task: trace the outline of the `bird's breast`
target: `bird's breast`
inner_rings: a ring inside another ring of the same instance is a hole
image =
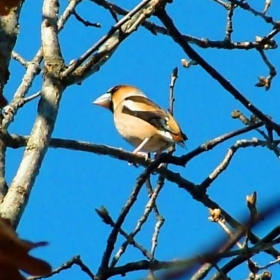
[[[117,130],[124,139],[133,146],[136,147],[140,145],[146,138],[150,139],[144,146],[141,151],[146,152],[156,152],[159,150],[168,148],[172,144],[167,141],[157,133],[157,129],[148,123],[144,121],[133,116],[122,114],[123,115],[114,116],[114,120],[115,124]]]

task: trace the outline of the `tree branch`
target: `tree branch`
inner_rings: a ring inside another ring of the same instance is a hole
[[[229,148],[226,154],[226,155],[222,161],[215,169],[199,186],[200,187],[202,191],[206,191],[209,186],[211,185],[214,180],[216,180],[221,173],[226,170],[226,169],[229,165],[234,155],[237,151],[237,150],[241,148],[254,147],[260,146],[263,147],[269,147],[269,143],[267,141],[263,141],[256,138],[254,138],[251,140],[242,139],[244,140],[238,140],[233,146]],[[276,146],[280,143],[280,139],[279,141],[275,141]]]
[[[215,41],[207,38],[199,38],[189,35],[182,35],[185,40],[192,44],[194,44],[202,48],[214,48],[231,50],[233,49],[246,50],[255,49],[262,45],[262,42],[252,42],[248,41],[240,42],[230,42],[223,40],[219,40]],[[149,31],[154,35],[160,34],[170,36],[169,31],[164,27],[157,25],[149,20],[145,20],[141,25]],[[120,15],[126,15],[129,11],[123,8],[112,2],[104,0],[90,0],[93,2],[101,6],[106,9],[109,9],[109,7],[114,11]]]
[[[124,221],[131,208],[135,202],[140,191],[143,185],[146,181],[150,174],[158,167],[160,163],[160,159],[156,159],[150,164],[148,166],[141,175],[137,178],[135,187],[134,188],[128,200],[125,205],[122,209],[121,213],[118,218],[107,240],[107,246],[103,255],[101,264],[98,270],[97,277],[97,278],[101,280],[103,279],[107,279],[107,275],[108,271],[106,271],[108,267],[110,258],[113,251],[117,236],[122,224]]]
[[[3,122],[3,128],[7,128],[13,120],[18,111],[22,106],[23,99],[30,89],[35,78],[41,71],[40,64],[43,58],[43,51],[42,46],[37,52],[33,59],[29,62],[27,68],[26,72],[23,77],[22,81],[15,93],[13,99],[9,105],[5,109]],[[82,0],[69,0],[69,3],[65,10],[62,14],[57,23],[58,29],[59,33],[64,27],[64,25],[72,14],[72,13],[75,8]]]
[[[61,76],[65,81],[69,85],[75,83],[79,83],[83,81],[83,80],[99,70],[104,63],[110,58],[122,41],[126,39],[131,33],[135,32],[144,20],[152,15],[157,9],[160,5],[164,5],[167,0],[144,0],[140,3],[125,16],[112,27],[105,36],[104,36],[82,55],[78,59],[73,61],[69,66],[62,74]]]
[[[14,226],[17,226],[26,205],[40,168],[48,147],[49,143],[54,127],[58,111],[60,100],[64,87],[59,79],[59,75],[64,66],[60,50],[58,39],[57,17],[59,4],[57,0],[45,0],[43,4],[43,19],[41,27],[42,43],[45,62],[45,72],[43,85],[41,93],[41,98],[38,107],[38,114],[36,119],[21,162],[16,174],[8,191],[0,207],[0,211],[1,215],[11,220]]]
[[[191,48],[187,41],[183,38],[181,34],[174,24],[172,20],[168,15],[165,10],[162,9],[157,15],[158,17],[169,31],[172,38],[176,42],[181,46],[184,51],[191,59],[195,61],[210,75],[216,80],[236,99],[244,106],[261,120],[269,127],[275,131],[280,137],[280,126],[270,119],[255,106],[226,79],[215,69],[209,64],[196,52]]]
[[[33,280],[46,279],[51,277],[61,272],[62,271],[69,269],[74,265],[78,265],[81,269],[83,271],[93,280],[95,279],[93,274],[89,268],[85,265],[80,256],[76,256],[71,259],[63,264],[59,267],[55,269],[49,274],[45,276],[34,276],[28,277],[27,280]]]

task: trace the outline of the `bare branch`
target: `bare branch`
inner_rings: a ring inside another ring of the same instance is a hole
[[[248,253],[252,248],[255,252],[262,251],[268,252],[273,256],[274,256],[276,260],[275,263],[279,258],[279,252],[276,250],[272,248],[272,246],[275,242],[274,241],[278,242],[280,241],[276,239],[279,235],[279,228],[278,226],[275,228],[264,237],[263,238],[258,240],[255,247],[254,245],[251,249],[249,248],[246,249]],[[240,255],[234,258],[225,265],[223,266],[222,270],[224,274],[226,274],[234,268],[241,264],[242,263],[247,260],[248,256],[248,254],[246,255]],[[216,273],[211,279],[212,280],[219,280],[220,278],[220,273]]]
[[[228,42],[224,40],[216,41],[211,40],[207,38],[198,38],[193,36],[187,35],[182,35],[184,39],[188,41],[189,43],[194,44],[202,48],[213,48],[224,49],[233,50],[231,49],[248,50],[258,48],[264,42],[251,42],[247,41],[241,42]],[[160,34],[170,36],[169,31],[165,27],[159,26],[150,21],[145,20],[141,25],[148,30],[154,35]],[[90,0],[108,10],[110,6],[116,13],[122,15],[127,15],[128,11],[117,5],[109,1],[103,0]],[[276,35],[275,33],[272,37]]]
[[[12,51],[12,58],[19,62],[20,63],[26,68],[28,67],[29,63],[28,61],[24,59],[21,55],[14,51]]]
[[[154,207],[155,203],[156,200],[162,188],[162,184],[161,186],[157,186],[157,187],[153,192],[153,193],[145,207],[144,213],[142,215],[138,221],[136,226],[133,232],[130,234],[131,238],[133,238],[140,232],[143,225],[147,220],[150,214]],[[120,258],[121,256],[125,251],[125,250],[129,243],[127,241],[121,246],[122,248],[121,252],[119,249],[119,251],[113,259],[111,264],[110,267],[114,267]]]
[[[25,75],[24,75],[21,83],[15,93],[12,101],[9,105],[9,107],[6,111],[6,113],[2,122],[4,128],[8,128],[8,127],[13,120],[20,107],[21,109],[22,100],[28,92],[31,87],[33,82],[35,78],[41,71],[40,64],[43,58],[43,50],[41,47],[37,52],[33,59],[29,63]],[[57,22],[58,32],[64,28],[64,25],[72,14],[73,11],[76,7],[82,0],[69,0],[69,3],[65,10]]]
[[[265,15],[265,13],[261,12],[259,12],[254,9],[249,5],[247,1],[233,0],[227,0],[234,4],[247,11],[248,11],[254,15],[260,17],[266,22],[271,24],[275,27],[279,27],[279,24],[271,17]]]
[[[155,215],[157,221],[155,225],[154,232],[152,237],[151,252],[152,256],[155,256],[156,249],[158,244],[158,239],[161,227],[162,227],[165,221],[165,219],[160,213],[157,206],[154,201],[154,207],[153,207]],[[154,195],[154,194],[156,191],[158,196],[159,194],[164,185],[164,177],[160,175],[157,181],[157,185],[152,195]]]
[[[272,150],[278,159],[280,158],[280,148],[272,142],[270,137],[262,130],[258,128],[254,129],[261,135],[262,135],[267,142],[268,144],[268,149]],[[237,118],[241,121],[246,125],[252,125],[255,123],[254,121],[247,118],[238,110],[236,110],[232,113],[232,117],[235,118]]]
[[[239,240],[243,234],[253,226],[247,223],[245,227],[244,225],[233,234],[230,239],[222,245],[220,244],[215,244],[210,252],[201,254],[201,255],[191,258],[187,259],[170,261],[171,262],[157,261],[149,261],[143,260],[141,261],[128,263],[122,266],[117,267],[109,269],[106,276],[109,277],[116,275],[123,275],[129,272],[140,270],[146,270],[148,269],[153,271],[158,270],[164,269],[168,269],[172,268],[172,272],[168,273],[160,279],[176,279],[176,276],[184,276],[185,279],[190,279],[191,268],[193,268],[195,264],[203,262],[207,262],[213,264],[217,263],[221,259],[236,256],[238,256],[240,263],[246,260],[255,254],[280,242],[279,238],[274,240],[269,243],[261,242],[254,246],[250,248],[244,248],[228,252],[227,252],[222,248],[229,248]],[[217,277],[221,277],[220,273],[225,275],[229,270],[222,269],[219,273],[210,279],[222,279]],[[207,275],[197,275],[198,277],[191,279],[204,279],[199,277],[205,277]],[[274,205],[275,209],[271,212],[276,212],[277,207],[275,202]]]
[[[271,5],[271,0],[266,0],[265,2],[265,6],[263,12],[263,14],[266,14],[268,10]]]
[[[175,67],[172,72],[171,76],[171,80],[169,90],[169,109],[168,109],[171,115],[173,115],[174,111],[174,104],[175,100],[174,93],[174,89],[178,76],[178,67]]]
[[[242,139],[244,140],[239,140],[231,147],[230,147],[223,160],[207,178],[200,184],[199,188],[201,188],[204,192],[211,185],[213,181],[217,179],[220,174],[224,171],[225,171],[237,150],[241,148],[254,147],[260,146],[263,147],[269,147],[269,145],[267,141],[263,141],[256,138],[251,139],[253,140],[248,140]],[[280,139],[279,141],[275,141],[276,146],[280,143]]]
[[[81,83],[84,79],[88,77],[94,73],[100,70],[101,67],[113,54],[122,41],[126,39],[132,32],[135,32],[138,27],[144,20],[152,15],[156,11],[159,6],[164,4],[167,0],[144,0],[140,3],[125,16],[112,27],[105,36],[104,36],[89,49],[79,58],[71,63],[61,76],[65,81],[69,85],[75,83]],[[69,74],[74,73],[71,75]]]
[[[80,256],[76,256],[74,257],[65,263],[61,265],[61,266],[54,270],[49,274],[45,276],[35,277],[30,277],[26,278],[29,280],[33,280],[44,279],[49,278],[56,274],[60,273],[62,271],[69,269],[74,265],[78,265],[81,269],[83,271],[93,280],[95,279],[93,274],[89,268],[85,265]]]
[[[119,232],[120,234],[126,238],[127,243],[126,247],[129,244],[140,250],[139,251],[148,259],[151,260],[153,259],[153,256],[141,245],[137,242],[135,240],[131,235],[127,233],[121,228],[120,227]],[[96,209],[96,211],[101,218],[103,219],[104,223],[110,225],[111,227],[115,227],[115,223],[109,214],[107,210],[105,215],[104,212],[104,206],[102,206],[101,209]],[[124,249],[120,250],[122,249],[118,250],[121,251],[119,254],[122,254],[122,251],[125,250],[125,247]],[[106,215],[106,218],[105,216]],[[123,248],[123,245],[122,246]]]
[[[1,215],[8,218],[12,221],[13,225],[17,226],[26,205],[33,186],[40,169],[43,160],[47,150],[56,119],[60,100],[64,87],[59,78],[59,73],[64,66],[60,50],[58,39],[57,17],[59,4],[57,0],[45,0],[43,6],[43,19],[41,29],[43,50],[45,61],[45,70],[44,81],[41,93],[41,97],[38,108],[38,114],[36,120],[20,165],[6,196],[0,206]]]
[[[263,60],[269,69],[269,76],[267,77],[262,77],[264,78],[259,77],[259,82],[261,86],[265,87],[266,90],[269,90],[271,85],[272,80],[276,75],[277,73],[275,67],[271,64],[266,55],[263,49],[257,49],[261,56]],[[256,87],[258,85],[257,83]]]
[[[227,3],[221,0],[212,0],[219,4],[223,7],[228,10],[230,9],[230,5]]]
[[[143,185],[153,170],[154,170],[158,167],[160,163],[159,159],[154,161],[153,161],[136,180],[136,184],[128,200],[125,205],[122,209],[121,213],[118,218],[113,229],[112,230],[107,240],[107,246],[103,255],[101,264],[98,270],[97,277],[103,278],[104,277],[105,270],[108,266],[109,260],[113,250],[119,230],[127,215],[131,208],[135,202],[140,191]]]
[[[35,99],[41,95],[41,91],[39,91],[29,96],[24,98],[23,100],[23,104],[25,104]]]
[[[186,40],[185,41],[178,29],[175,26],[171,18],[167,14],[165,10],[161,10],[157,15],[169,31],[174,41],[178,43],[189,57],[197,62],[203,69],[223,86],[229,93],[233,95],[234,98],[241,102],[243,106],[244,106],[261,120],[269,127],[275,131],[280,137],[280,126],[270,119],[261,111],[254,105],[226,79],[215,69],[209,64],[196,52],[192,49]]]
[[[105,0],[90,0],[93,2],[99,5],[104,7],[108,10],[109,10],[110,13],[112,17],[117,24],[118,20],[117,13],[115,10],[115,5]]]
[[[124,17],[111,28],[110,31],[95,44],[85,53],[79,58],[72,63],[62,75],[64,78],[71,74],[74,71],[87,59],[105,43],[115,32],[117,32],[116,36],[119,36],[119,32],[116,31],[125,23],[130,20],[131,17],[141,10],[144,6],[150,2],[150,0],[144,0],[139,4]],[[136,19],[138,18],[137,16]]]
[[[73,14],[77,20],[83,24],[84,26],[89,27],[94,27],[99,28],[101,27],[100,23],[93,23],[89,21],[85,20],[80,16],[79,15],[76,11],[75,9],[73,12]]]
[[[6,145],[5,141],[7,133],[4,129],[1,128],[0,133],[0,201],[3,199],[6,194],[8,190],[8,186],[5,178],[6,160]]]
[[[150,160],[146,161],[142,157],[138,157],[128,152],[123,151],[119,149],[112,148],[101,145],[95,145],[90,143],[84,142],[80,142],[72,140],[52,139],[50,142],[50,146],[57,148],[64,148],[77,150],[96,153],[99,154],[108,155],[115,158],[129,162],[135,162],[140,165],[144,166],[148,166],[150,164]],[[225,217],[230,226],[234,228],[240,228],[240,224],[230,215],[216,203],[210,199],[207,195],[205,195],[197,188],[195,184],[185,179],[178,174],[171,171],[162,167],[156,171],[163,176],[168,180],[177,184],[179,188],[186,190],[193,197],[198,201],[204,204],[207,208],[211,208],[213,209],[217,208],[221,209],[222,213]],[[21,137],[13,134],[8,142],[8,145],[15,148],[25,146],[28,137]],[[258,242],[259,238],[252,234],[251,233],[250,240],[253,242]],[[274,255],[276,251],[271,251],[270,254]],[[154,168],[154,166],[149,168]],[[158,164],[159,162],[155,163]]]
[[[232,20],[234,11],[235,5],[231,3],[229,6],[228,10],[227,19],[226,33],[225,40],[229,42],[233,41],[232,40],[232,36],[231,38],[233,31],[233,24]]]
[[[89,152],[101,155],[107,155],[114,158],[125,161],[129,162],[136,163],[142,166],[146,166],[152,161],[148,160],[146,162],[143,157],[127,152],[122,149],[115,148],[104,145],[98,145],[87,142],[82,141],[72,140],[53,138],[50,142],[50,146],[54,148],[61,148],[82,151]],[[206,142],[187,154],[180,157],[168,156],[164,159],[170,163],[183,166],[189,161],[196,156],[200,154],[208,151],[212,149],[219,144],[234,137],[245,133],[263,125],[264,124],[260,122],[232,132],[223,135]],[[25,136],[14,135],[10,135],[7,145],[13,148],[18,148],[26,146],[29,137]]]

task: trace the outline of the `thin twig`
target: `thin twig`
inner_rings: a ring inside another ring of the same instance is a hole
[[[187,35],[182,35],[189,43],[194,44],[202,48],[213,48],[224,49],[233,50],[231,49],[247,50],[254,49],[258,47],[263,43],[260,42],[252,42],[248,41],[240,42],[228,42],[224,40],[216,41],[211,40],[207,38],[198,38],[193,36]],[[169,31],[164,27],[157,25],[149,20],[145,20],[141,25],[149,31],[154,35],[160,34],[170,36]],[[110,9],[107,7],[111,7],[114,11],[120,15],[126,15],[129,11],[119,6],[112,2],[104,0],[90,0],[95,3],[105,8],[106,9]],[[275,36],[276,34],[272,35]],[[273,47],[276,48],[276,46]]]
[[[257,253],[262,251],[269,252],[273,252],[273,254],[270,254],[275,257],[276,261],[279,260],[279,252],[272,248],[272,247],[275,242],[273,241],[279,242],[276,237],[280,236],[279,235],[279,226],[278,226],[272,230],[264,237],[257,242],[256,245],[251,248],[246,248],[246,255],[240,255],[236,257],[231,260],[225,265],[223,266],[222,271],[226,274],[242,263],[245,262],[250,254],[250,250],[252,249]],[[217,273],[210,279],[213,280],[220,280],[220,275],[221,274]],[[260,217],[262,214],[261,212]]]
[[[242,139],[244,140],[238,140],[234,145],[229,148],[226,154],[226,155],[222,161],[215,169],[199,186],[200,190],[205,192],[207,188],[211,185],[213,181],[217,179],[220,174],[224,171],[225,171],[237,150],[241,148],[251,147],[255,147],[259,146],[266,147],[270,145],[267,141],[263,141],[256,138],[254,138],[251,140]],[[277,146],[280,142],[280,140],[274,142]]]
[[[163,225],[165,221],[164,217],[161,215],[155,202],[154,204],[154,210],[157,222],[156,221],[154,232],[152,238],[151,253],[154,257],[156,255],[155,254],[158,242],[158,238],[160,231],[160,230]],[[178,67],[175,67],[171,73],[171,77],[169,89],[169,109],[168,109],[171,115],[175,114],[174,113],[175,92],[174,91],[176,82],[178,78]],[[159,192],[163,188],[165,181],[165,180],[164,176],[160,175],[159,174],[157,182],[157,185],[151,196],[151,197],[155,195],[153,194],[157,191],[159,195]],[[172,155],[175,151],[175,145],[174,145],[169,149],[168,154]],[[164,167],[167,168],[169,164],[165,164]]]
[[[9,109],[7,110],[2,123],[3,127],[7,128],[14,119],[15,116],[20,108],[20,105],[23,99],[31,87],[33,82],[35,78],[41,71],[40,64],[43,58],[43,51],[42,46],[37,52],[33,58],[28,65],[26,72],[23,77],[22,81],[15,93],[12,101],[9,105]],[[62,14],[57,23],[58,33],[63,29],[65,24],[72,14],[73,11],[76,7],[82,0],[70,0],[68,5]]]
[[[228,10],[230,9],[230,5],[227,3],[221,0],[212,0],[219,4],[223,7]]]
[[[266,90],[269,90],[271,86],[271,83],[273,79],[276,75],[277,74],[276,69],[270,62],[267,57],[264,51],[265,50],[258,48],[260,49],[257,49],[262,58],[264,62],[267,66],[269,69],[269,74],[268,76],[264,78],[265,77],[259,77],[259,81],[261,85],[261,86],[265,87]]]
[[[169,90],[169,111],[172,116],[174,112],[174,104],[175,100],[174,95],[174,89],[176,82],[176,81],[178,77],[178,67],[175,67],[172,72],[171,76],[171,80]]]
[[[29,62],[23,58],[20,54],[15,51],[12,51],[12,55],[13,59],[14,59],[20,63],[26,68],[27,68],[30,62]]]
[[[186,154],[180,157],[168,157],[167,159],[168,163],[176,164],[177,165],[184,166],[191,160],[201,154],[205,152],[207,152],[211,150],[222,143],[232,138],[253,130],[264,125],[263,124],[262,122],[259,122],[243,128],[242,128],[232,132],[227,133],[208,141]]]
[[[76,60],[62,73],[62,77],[65,78],[73,72],[88,58],[104,43],[105,43],[108,38],[112,35],[126,22],[136,13],[140,10],[147,4],[152,0],[145,0],[138,4],[138,5],[119,21],[108,31],[107,35],[104,36],[96,43],[81,56]]]
[[[141,245],[137,242],[135,240],[131,235],[131,234],[126,233],[121,227],[119,230],[119,233],[126,238],[126,242],[122,245],[119,251],[125,251],[126,247],[129,244],[133,246],[139,250],[147,259],[152,260],[153,258],[153,256],[149,253],[147,249],[146,249]],[[115,227],[116,224],[111,217],[108,212],[106,208],[106,211],[104,206],[102,206],[101,209],[96,209],[97,214],[101,217],[104,223],[111,226],[111,227]],[[119,253],[122,254],[123,254],[123,252]]]
[[[104,7],[108,10],[109,10],[110,13],[112,17],[117,24],[118,21],[117,12],[115,10],[113,5],[111,4],[113,3],[108,2],[105,0],[92,0],[90,1],[94,2],[99,5]]]
[[[44,279],[49,278],[56,274],[58,274],[63,271],[69,269],[74,265],[78,265],[81,269],[83,271],[93,280],[95,279],[93,274],[89,268],[85,265],[80,256],[76,256],[74,257],[54,270],[48,275],[41,277],[43,276],[37,277],[30,277],[26,278],[29,280],[33,280]]]
[[[246,248],[230,251],[224,251],[224,248],[231,248],[246,232],[251,230],[252,226],[261,221],[259,220],[252,224],[250,220],[246,220],[233,235],[231,239],[226,241],[220,241],[213,245],[210,252],[201,254],[192,258],[168,262],[160,261],[152,261],[152,262],[143,260],[136,262],[131,262],[122,266],[109,268],[106,275],[107,278],[117,275],[123,275],[129,272],[148,269],[152,271],[162,269],[172,269],[164,275],[162,275],[161,279],[175,279],[180,276],[183,279],[190,279],[194,266],[195,265],[202,262],[208,262],[213,264],[217,263],[220,259],[236,256],[243,257],[245,261],[248,257],[253,255],[280,242],[280,238],[277,238],[268,244],[268,243],[261,242],[251,248]],[[279,210],[279,198],[268,205],[262,213],[264,217],[271,218],[277,214]],[[222,273],[226,275],[226,271],[222,270]],[[201,277],[196,279],[202,279]],[[220,277],[215,279],[221,279]],[[219,275],[221,278],[220,272]]]
[[[101,264],[98,270],[97,277],[98,277],[102,278],[104,275],[105,269],[108,268],[109,261],[114,248],[117,237],[119,230],[131,208],[134,204],[141,189],[143,185],[151,173],[158,167],[160,163],[160,159],[155,159],[144,171],[136,180],[136,184],[130,196],[122,210],[116,222],[114,227],[111,232],[107,240],[107,245],[104,253],[102,259]]]
[[[145,6],[143,1],[136,7],[140,8],[143,4],[143,7],[136,12],[137,8],[135,8],[130,12],[112,28],[110,29],[108,33],[104,36],[92,47],[84,54],[78,59],[79,63],[81,62],[81,64],[78,68],[74,70],[77,66],[77,61],[73,60],[73,61],[65,71],[61,74],[65,84],[69,85],[77,83],[81,83],[82,81],[90,76],[100,70],[102,66],[106,63],[115,52],[120,45],[123,40],[124,40],[134,32],[135,32],[140,24],[155,13],[157,9],[164,5],[167,0],[150,0]],[[73,74],[64,76],[67,71],[69,71]],[[88,60],[83,62],[83,60]]]
[[[151,249],[150,251],[152,256],[154,257],[158,243],[158,239],[161,227],[164,225],[165,219],[160,213],[156,204],[154,204],[154,207],[153,207],[155,215],[157,221],[155,225],[154,232],[152,236]],[[157,185],[154,192],[153,191],[153,196],[155,191],[159,194],[159,193],[162,189],[164,185],[164,177],[161,175],[160,175],[157,181]]]
[[[227,42],[231,42],[232,41],[233,25],[233,21],[232,21],[235,5],[231,3],[229,6],[228,12],[227,15],[227,21],[226,32],[225,39]]]
[[[263,14],[266,14],[268,10],[271,5],[271,0],[265,0],[265,6],[263,12]]]
[[[251,13],[255,16],[261,17],[266,23],[270,23],[271,24],[275,27],[279,27],[279,25],[277,21],[276,21],[271,17],[265,15],[265,13],[256,11],[256,10],[251,7],[247,1],[246,2],[235,0],[227,0],[234,4]]]
[[[21,108],[22,107],[27,103],[35,99],[41,95],[41,91],[40,91],[36,92],[36,93],[21,99],[17,101],[17,108]],[[7,114],[14,115],[14,112],[12,110],[15,108],[12,106],[8,105],[4,108],[3,113],[5,115],[9,115]]]
[[[140,232],[143,225],[147,220],[151,212],[154,208],[155,202],[162,188],[162,185],[161,187],[157,187],[153,192],[150,198],[145,207],[144,213],[142,215],[138,221],[136,226],[132,233],[129,234],[130,237],[133,238]],[[123,243],[121,247],[117,253],[114,257],[110,265],[110,267],[114,267],[117,263],[122,255],[125,251],[129,243],[128,241],[127,241]],[[152,251],[151,254],[150,254],[153,260],[153,256]]]
[[[267,264],[267,265],[257,267],[260,269],[258,270],[261,270],[266,269],[270,267],[276,265],[274,264],[279,264],[280,260],[280,258],[277,259],[272,261]]]
[[[83,24],[84,26],[89,27],[94,27],[99,28],[101,27],[100,23],[93,23],[89,21],[83,19],[76,11],[77,10],[73,10],[73,14],[77,20]]]
[[[194,60],[210,75],[216,80],[236,99],[244,106],[261,120],[269,127],[275,131],[280,137],[280,126],[273,121],[269,118],[261,111],[240,92],[226,79],[215,69],[208,63],[192,48],[190,46],[187,41],[183,38],[181,34],[174,24],[172,20],[168,15],[165,10],[161,10],[157,15],[169,31],[174,41],[178,43],[189,57]]]
[[[268,148],[273,151],[277,158],[280,159],[280,148],[272,142],[269,136],[262,130],[258,128],[254,129],[261,135],[265,138],[264,139],[268,142]],[[254,122],[250,120],[243,114],[239,110],[235,110],[232,114],[233,119],[234,118],[237,118],[243,123],[246,125],[252,125],[256,122]]]
[[[23,100],[24,104],[29,102],[33,100],[34,99],[35,99],[41,95],[41,91],[39,91],[29,96],[24,98]]]

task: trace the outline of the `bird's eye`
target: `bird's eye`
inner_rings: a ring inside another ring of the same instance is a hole
[[[115,87],[110,88],[108,92],[112,94],[112,95],[122,86],[118,85],[117,86],[113,86]]]

